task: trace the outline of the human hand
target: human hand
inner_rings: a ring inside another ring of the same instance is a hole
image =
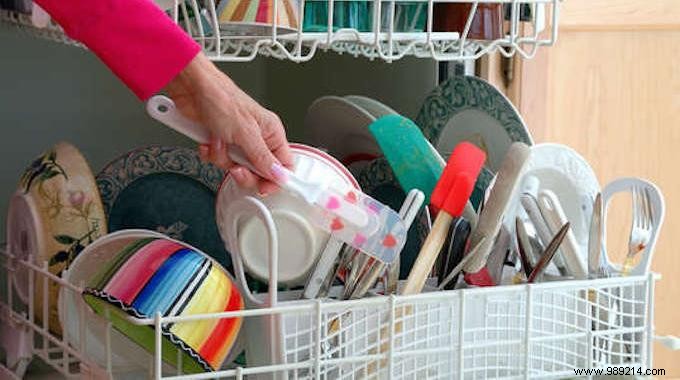
[[[290,168],[293,163],[292,155],[285,134],[285,130],[277,115],[261,106],[238,87],[232,80],[213,65],[204,54],[199,53],[181,73],[166,86],[166,91],[183,115],[202,124],[210,131],[211,141],[209,145],[200,145],[199,150],[202,159],[209,161],[224,169],[229,171],[239,185],[250,188],[257,186],[260,193],[265,195],[273,192],[278,188],[273,182],[272,166],[278,163]],[[228,148],[230,144],[239,145],[257,171],[266,177],[260,177],[246,168],[233,163],[228,156]]]

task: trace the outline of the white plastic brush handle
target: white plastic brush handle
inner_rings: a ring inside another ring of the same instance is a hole
[[[646,188],[649,192],[652,209],[652,224],[653,226],[650,238],[644,250],[637,266],[631,271],[631,275],[641,275],[648,274],[651,269],[651,263],[659,233],[663,224],[665,216],[665,203],[663,195],[658,187],[652,183],[643,179],[630,177],[617,179],[606,185],[602,192],[603,217],[602,222],[603,229],[602,236],[602,241],[606,242],[607,211],[608,205],[615,194],[622,192],[630,192],[633,187],[639,187]],[[612,264],[608,256],[606,246],[603,251],[606,264],[611,268]]]

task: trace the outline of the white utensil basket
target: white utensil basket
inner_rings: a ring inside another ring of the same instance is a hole
[[[244,316],[245,324],[242,333],[248,353],[247,365],[239,368],[229,367],[218,372],[187,376],[161,365],[160,334],[156,334],[156,351],[149,356],[148,367],[127,369],[159,379],[205,379],[209,378],[248,379],[346,379],[373,378],[410,379],[493,378],[558,378],[574,376],[574,369],[601,368],[617,366],[652,368],[653,314],[655,274],[646,275],[582,281],[558,282],[425,293],[413,296],[378,296],[354,301],[284,300],[299,297],[295,292],[278,293],[281,300],[274,307],[216,314],[185,317],[142,319],[129,318],[133,323],[155,326],[192,320]],[[45,325],[40,325],[10,297],[0,311],[4,326],[24,334],[21,342],[2,342],[6,345],[26,346],[23,356],[37,355],[64,375],[78,377],[118,376],[108,363],[97,365],[88,359],[86,344],[69,344],[61,338],[50,335]],[[52,281],[77,291],[78,287],[64,282],[39,266],[17,260],[4,250],[2,263],[10,285],[18,265],[26,266],[37,285]],[[110,342],[112,333],[110,324],[100,341]]]

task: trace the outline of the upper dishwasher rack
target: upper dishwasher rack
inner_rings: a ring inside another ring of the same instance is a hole
[[[496,51],[507,57],[517,54],[524,58],[532,58],[540,47],[554,44],[558,35],[559,0],[444,0],[340,0],[156,0],[157,4],[201,46],[208,57],[215,61],[250,61],[260,55],[298,62],[310,61],[318,51],[329,51],[391,62],[409,56],[445,61],[476,59]],[[37,36],[61,42],[78,44],[67,37],[58,25],[51,22],[41,28],[34,26],[30,15],[13,10],[0,9],[0,24],[12,25]],[[271,22],[238,22],[250,15],[268,11]],[[235,8],[248,9],[239,15]]]

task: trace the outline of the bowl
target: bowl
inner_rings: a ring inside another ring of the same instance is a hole
[[[229,207],[233,203],[248,196],[256,198],[263,202],[272,215],[278,233],[279,255],[278,280],[281,285],[296,286],[304,284],[331,235],[313,224],[313,209],[300,198],[285,191],[280,191],[266,197],[260,197],[255,190],[243,189],[236,185],[231,176],[227,175],[217,197],[216,210],[218,228],[224,241],[229,242],[235,252],[229,251],[234,255],[238,255],[242,258],[245,271],[254,278],[265,281],[269,280],[269,254],[267,249],[266,228],[263,222],[250,211],[233,209]],[[341,190],[359,189],[358,183],[345,167],[329,155],[315,148],[298,144],[290,144],[295,160],[295,172],[310,181],[327,181]],[[238,219],[238,241],[234,242],[230,241],[229,224]]]
[[[82,347],[81,353],[88,359],[102,368],[107,368],[107,355],[105,339],[109,323],[89,308],[83,299],[81,293],[69,288],[61,287],[59,294],[59,317],[64,330],[64,338],[72,347]],[[62,278],[69,283],[78,286],[85,286],[100,269],[102,264],[113,259],[119,251],[131,243],[137,240],[150,237],[163,237],[163,235],[154,231],[133,229],[110,233],[98,239],[84,249],[67,270],[63,272]],[[123,374],[131,375],[124,378],[133,378],[140,373],[145,377],[148,364],[152,359],[151,353],[129,340],[126,336],[116,329],[112,329],[110,333],[111,361],[111,369],[118,379]],[[81,327],[83,327],[82,334],[83,339],[81,342]]]
[[[295,0],[224,0],[217,5],[217,16],[220,29],[230,34],[248,36],[263,36],[271,34],[274,26],[274,7],[276,2],[278,14],[277,21],[277,32],[278,34],[295,32],[298,28],[299,18],[299,3]]]
[[[243,310],[244,304],[240,292],[230,275],[217,261],[192,246],[167,237],[150,236],[133,240],[100,266],[99,271],[89,279],[83,295],[85,301],[96,313],[109,319],[114,327],[134,342],[153,353],[155,347],[153,326],[133,324],[128,317],[153,318],[157,313],[169,317],[216,313]],[[183,373],[196,373],[219,370],[234,347],[242,324],[242,318],[225,318],[221,319],[206,319],[188,322],[178,322],[162,326],[162,359],[174,367],[180,366]]]
[[[7,222],[7,234],[8,250],[21,259],[32,262],[39,266],[46,264],[50,273],[59,277],[87,245],[106,233],[106,224],[104,210],[92,172],[84,157],[72,144],[61,142],[35,159],[22,175],[19,188],[10,200]],[[47,296],[47,315],[49,330],[57,336],[62,336],[62,330],[58,315],[58,283],[49,280],[47,294],[43,295],[43,276],[36,276],[34,290],[36,324],[41,325],[43,318],[43,296]],[[25,303],[30,302],[28,272],[24,266],[20,266],[18,271],[13,277],[13,286],[20,299]]]

